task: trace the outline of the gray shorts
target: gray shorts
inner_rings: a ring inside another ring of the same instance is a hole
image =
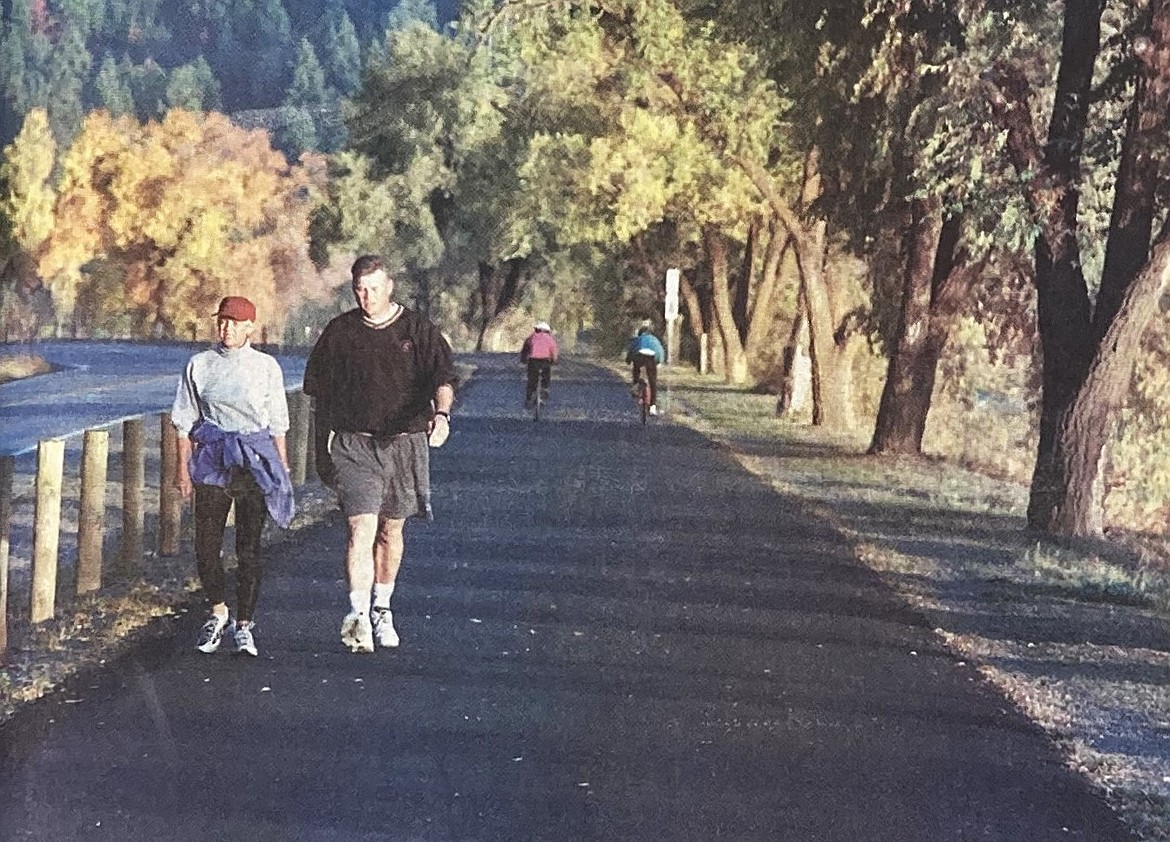
[[[418,515],[431,520],[429,473],[429,451],[426,433],[408,433],[380,440],[365,434],[340,432],[332,437],[330,451],[337,475],[337,486],[342,511],[348,517],[364,514],[378,514],[385,517],[403,519]]]

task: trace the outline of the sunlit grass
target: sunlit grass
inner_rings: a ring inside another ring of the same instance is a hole
[[[1037,543],[1021,556],[1017,573],[1024,577],[1029,577],[1082,599],[1145,606],[1170,607],[1170,582],[1164,574],[1150,571],[1140,567],[1130,568],[1089,553]]]
[[[665,375],[674,417],[728,443],[746,466],[767,475],[772,486],[814,508],[856,539],[870,559],[880,557],[885,571],[921,571],[923,562],[933,565],[939,579],[949,578],[947,565],[963,565],[970,574],[1002,584],[1010,579],[1016,587],[1043,585],[1049,592],[1084,601],[1153,606],[1170,610],[1170,574],[1142,564],[1133,553],[1117,552],[1120,561],[1110,561],[1089,550],[1074,550],[1036,541],[1025,532],[1028,487],[1022,482],[988,475],[942,457],[875,457],[866,455],[869,430],[835,433],[777,417],[774,396],[734,387],[685,369]],[[930,559],[900,555],[898,547],[908,541],[933,548]],[[954,533],[976,533],[980,538],[955,540]]]

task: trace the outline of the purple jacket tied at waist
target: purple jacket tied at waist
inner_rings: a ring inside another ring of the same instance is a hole
[[[192,483],[229,487],[232,468],[244,468],[250,472],[264,496],[267,510],[275,522],[282,527],[288,527],[295,512],[292,484],[287,471],[281,461],[271,434],[268,430],[246,433],[227,432],[207,421],[199,421],[191,431],[190,438],[196,445],[188,464]]]

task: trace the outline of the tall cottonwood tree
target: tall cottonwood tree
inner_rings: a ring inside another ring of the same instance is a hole
[[[1170,278],[1170,230],[1164,226],[1151,241],[1159,190],[1166,182],[1164,137],[1170,100],[1170,3],[1152,0],[1142,12],[1132,38],[1135,82],[1129,105],[1109,228],[1105,262],[1095,306],[1090,297],[1078,235],[1085,135],[1088,128],[1091,86],[1100,49],[1103,0],[1070,0],[1065,8],[1061,55],[1047,139],[1042,145],[1029,108],[1033,92],[1023,69],[1004,61],[988,77],[992,114],[1008,134],[1008,147],[1013,163],[1026,177],[1024,193],[1037,220],[1036,269],[1040,332],[1044,353],[1040,439],[1029,504],[1029,522],[1037,528],[1077,535],[1099,535],[1103,528],[1101,512],[1101,463],[1103,450],[1127,389],[1140,339]]]

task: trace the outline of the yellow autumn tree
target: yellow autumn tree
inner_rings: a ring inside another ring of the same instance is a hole
[[[108,188],[141,133],[141,126],[131,117],[115,118],[105,111],[96,111],[87,116],[83,129],[61,157],[58,191],[51,215],[56,223],[38,255],[37,270],[50,286],[59,313],[68,313],[84,330],[99,325],[111,326],[125,318],[127,307],[120,268],[101,259],[109,250],[110,240],[106,223],[114,200]],[[67,306],[67,297],[75,306]],[[119,324],[124,331],[129,325]]]
[[[222,115],[171,110],[162,121],[142,126],[102,114],[89,115],[68,156],[67,173],[57,205],[58,219],[78,220],[52,236],[40,265],[43,273],[57,275],[85,269],[90,286],[109,285],[111,277],[119,277],[124,309],[134,314],[134,331],[189,338],[197,325],[208,325],[218,299],[227,294],[244,294],[255,300],[265,326],[277,332],[300,293],[301,274],[311,271],[306,242],[311,198],[308,178],[301,166],[289,165],[281,153],[272,149],[266,132],[240,129]]]
[[[0,214],[4,222],[3,265],[0,269],[0,318],[3,322],[5,335],[32,336],[49,316],[44,307],[37,307],[32,300],[38,293],[43,298],[42,283],[36,272],[36,257],[54,226],[54,191],[52,179],[57,151],[45,109],[34,109],[28,113],[19,133],[4,151],[3,163],[0,167],[0,182],[4,186],[0,196]]]
[[[47,111],[37,108],[28,113],[17,136],[4,151],[4,161],[0,169],[0,175],[6,188],[2,208],[9,221],[14,244],[29,254],[35,254],[47,238],[53,227],[53,210],[55,194],[51,180],[56,157],[56,145],[49,127]]]

